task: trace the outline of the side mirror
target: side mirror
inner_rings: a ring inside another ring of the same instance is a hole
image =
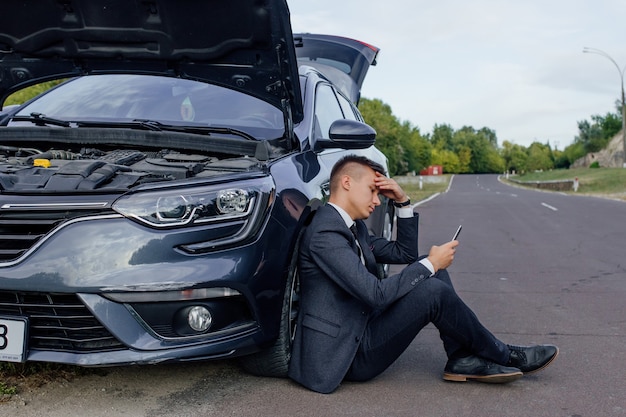
[[[320,138],[316,140],[314,147],[315,151],[319,151],[332,148],[349,149],[365,149],[375,144],[376,132],[373,128],[366,124],[358,121],[353,120],[339,119],[332,123],[329,130],[330,139]]]

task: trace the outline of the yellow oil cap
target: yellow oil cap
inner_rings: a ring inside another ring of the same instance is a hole
[[[35,159],[33,162],[33,166],[36,167],[42,167],[47,168],[51,166],[51,162],[47,159]]]

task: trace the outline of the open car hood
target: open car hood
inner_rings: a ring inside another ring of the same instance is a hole
[[[142,73],[187,78],[213,83],[254,95],[291,114],[292,121],[298,123],[303,116],[297,65],[288,7],[285,0],[22,0],[5,2],[0,7],[0,104],[11,93],[29,85],[53,79],[105,73]]]

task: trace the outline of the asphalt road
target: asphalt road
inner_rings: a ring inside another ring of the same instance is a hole
[[[358,416],[626,416],[626,202],[528,190],[501,184],[494,175],[476,176],[455,176],[450,191],[415,207],[420,214],[420,250],[426,253],[430,246],[449,240],[459,224],[463,225],[458,252],[450,271],[458,291],[487,327],[508,344],[553,343],[560,347],[561,353],[553,365],[543,371],[504,386],[475,383],[449,383],[440,379],[446,359],[436,329],[427,327],[393,366],[375,380],[365,383],[345,383],[332,395],[311,393],[288,380],[253,377],[242,372],[235,362],[227,361],[108,369],[67,382],[56,382],[18,396],[8,403],[0,404],[0,416],[90,416]]]

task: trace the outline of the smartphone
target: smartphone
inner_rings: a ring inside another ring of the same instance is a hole
[[[457,240],[458,237],[461,231],[462,227],[462,225],[459,225],[459,226],[456,231],[452,239],[453,240]]]

